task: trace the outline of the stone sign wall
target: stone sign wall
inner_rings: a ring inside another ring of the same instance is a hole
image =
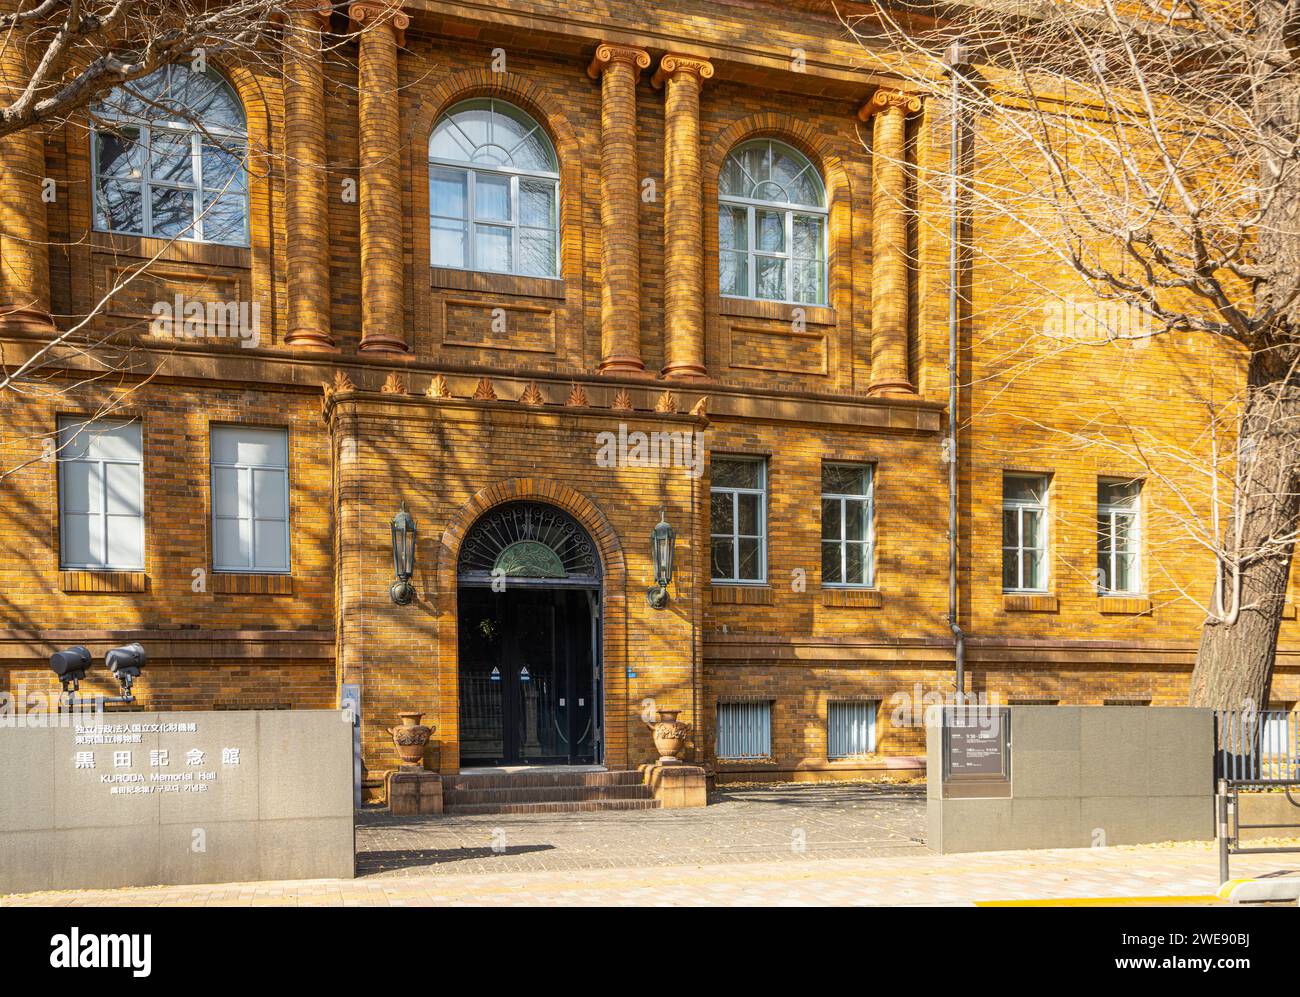
[[[0,894],[44,890],[353,876],[354,864],[352,735],[346,713],[338,710],[127,713],[19,716],[0,728]]]

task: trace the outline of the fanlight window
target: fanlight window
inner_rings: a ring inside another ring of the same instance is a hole
[[[545,580],[549,583],[597,584],[600,576],[600,564],[595,545],[586,531],[574,518],[557,507],[537,502],[510,502],[494,508],[474,523],[461,546],[458,563],[458,574],[462,582],[488,583],[497,578],[527,581],[531,579]]]
[[[719,178],[719,266],[721,294],[728,296],[817,305],[825,304],[827,279],[826,250],[827,215],[825,190],[821,177],[808,158],[786,144],[770,139],[756,139],[741,144],[728,155]]]
[[[94,226],[98,231],[239,246],[248,246],[247,133],[243,109],[231,86],[218,75],[175,64],[114,90],[91,108],[94,197]]]
[[[542,127],[523,111],[498,99],[482,98],[458,102],[439,119],[430,140],[430,242],[432,266],[546,277],[558,275],[558,217],[559,168],[555,150]]]

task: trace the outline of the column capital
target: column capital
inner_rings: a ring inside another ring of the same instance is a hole
[[[404,45],[404,32],[410,23],[410,17],[401,10],[400,4],[388,3],[383,0],[364,0],[352,4],[347,8],[353,33],[365,30],[385,22],[390,23],[394,31],[398,45]]]
[[[283,6],[283,14],[287,16],[293,14],[304,14],[315,17],[321,30],[328,28],[332,11],[332,4],[323,0],[288,0]]]
[[[921,95],[882,87],[876,90],[858,111],[858,118],[864,122],[877,113],[895,108],[899,109],[905,114],[921,111],[922,101]]]
[[[611,65],[617,63],[628,63],[637,73],[649,67],[651,60],[648,52],[640,48],[612,43],[601,43],[597,48],[594,56],[587,69],[588,76],[595,80]]]
[[[708,60],[692,56],[673,53],[668,53],[663,56],[657,69],[652,78],[652,85],[657,88],[662,87],[667,79],[683,73],[692,75],[702,82],[714,76],[714,68]]]

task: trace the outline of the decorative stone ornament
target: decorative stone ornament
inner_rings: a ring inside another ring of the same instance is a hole
[[[403,721],[401,725],[388,728],[403,766],[422,767],[425,748],[435,728],[420,723],[423,712],[399,712],[399,717]]]
[[[684,751],[690,727],[685,723],[677,720],[680,710],[657,710],[658,720],[647,725],[651,730],[655,746],[660,755],[658,762],[662,765],[676,765],[682,763],[680,756]]]
[[[678,412],[678,404],[676,395],[669,389],[662,393],[656,403],[655,411],[659,413],[669,414]]]
[[[524,405],[534,407],[545,405],[545,398],[540,391],[536,381],[530,381],[525,390],[520,397],[519,401]]]
[[[476,400],[494,400],[498,397],[490,380],[485,376],[480,378],[473,396]]]
[[[633,411],[633,406],[630,395],[626,389],[620,389],[614,399],[611,408],[617,411]]]
[[[448,382],[443,374],[439,373],[432,380],[425,393],[427,397],[436,398],[448,398],[452,397]]]
[[[390,372],[387,378],[381,388],[381,392],[387,394],[405,394],[406,390],[402,378],[395,372]]]
[[[589,403],[588,397],[584,387],[575,383],[565,403],[569,407],[587,407]]]

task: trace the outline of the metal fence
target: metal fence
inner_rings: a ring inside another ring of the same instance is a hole
[[[1216,711],[1217,748],[1216,757],[1216,779],[1226,779],[1233,782],[1263,785],[1300,782],[1300,713],[1277,710],[1263,711]]]

